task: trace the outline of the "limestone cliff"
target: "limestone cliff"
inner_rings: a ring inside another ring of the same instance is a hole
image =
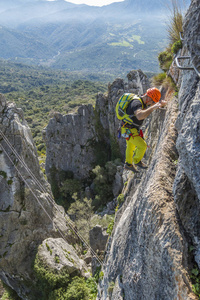
[[[79,259],[73,247],[68,244],[76,243],[76,240],[66,223],[66,217],[62,208],[57,206],[52,198],[50,186],[45,180],[39,166],[36,148],[34,145],[30,130],[24,118],[21,110],[11,103],[7,103],[4,97],[0,94],[0,187],[0,279],[8,286],[17,292],[21,299],[42,299],[40,292],[37,287],[38,281],[36,274],[33,270],[34,262],[37,257],[37,263],[45,265],[46,270],[50,270],[55,275],[59,272],[69,275],[81,275],[85,276],[83,271],[85,267],[83,261]],[[65,248],[68,253],[68,257],[66,257]],[[56,257],[58,257],[56,265],[55,263]]]
[[[179,216],[183,226],[192,243],[195,247],[195,259],[200,268],[200,234],[199,230],[200,210],[200,174],[199,172],[200,160],[200,85],[199,80],[200,78],[195,71],[182,71],[180,77],[179,106],[179,113],[176,122],[176,127],[178,131],[178,136],[176,145],[179,155],[178,168],[175,179],[173,189],[174,197]],[[184,46],[181,54],[191,56],[191,62],[198,72],[200,69],[200,42],[199,38],[200,26],[200,22],[199,1],[193,0],[187,14],[184,23]]]
[[[148,171],[140,174],[139,178],[131,177],[124,191],[126,201],[116,214],[115,226],[107,248],[107,255],[103,266],[104,277],[99,286],[99,293],[97,299],[106,300],[110,299],[114,300],[155,299],[199,299],[192,291],[190,275],[190,263],[193,255],[196,262],[200,268],[199,228],[200,210],[199,202],[200,194],[200,181],[199,177],[200,155],[200,90],[199,77],[195,71],[184,70],[179,72],[178,84],[180,88],[178,96],[168,100],[167,112],[162,115],[157,111],[151,117],[148,125],[152,133],[150,141],[150,146],[154,142],[153,156],[147,154],[146,158],[149,164]],[[195,67],[199,68],[199,52],[200,46],[198,37],[200,30],[199,7],[198,1],[193,0],[184,21],[184,46],[180,55],[191,55],[191,61]]]

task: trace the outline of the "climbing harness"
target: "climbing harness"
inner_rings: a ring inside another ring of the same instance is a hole
[[[143,132],[140,128],[139,134],[133,136],[132,132],[130,131],[132,130],[128,129],[133,127],[127,127],[128,125],[127,121],[126,123],[122,124],[124,123],[119,123],[118,132],[118,140],[121,137],[126,138],[124,139],[129,140],[131,136],[132,137],[134,137],[133,138],[137,136],[139,136],[143,138],[144,140]],[[124,128],[125,130],[125,132],[123,133],[121,133],[121,129]]]
[[[63,212],[60,211],[53,198],[31,171],[15,149],[1,130],[0,131],[0,135],[2,136],[3,140],[6,144],[10,150],[25,169],[34,182],[42,191],[44,193],[47,195],[47,199],[53,206],[57,211],[57,212],[63,216]],[[22,179],[31,192],[38,203],[42,208],[57,230],[63,239],[64,241],[68,243],[63,232],[62,231],[55,223],[55,222],[51,217],[42,204],[41,201],[36,195],[30,186],[30,185],[21,173],[19,169],[15,164],[13,160],[8,153],[4,147],[1,142],[1,147],[3,151]],[[97,260],[98,262],[101,266],[103,265],[103,261],[98,257],[94,250],[90,247],[85,239],[80,235],[67,214],[66,214],[68,218],[69,219],[65,218],[66,223],[68,226],[76,235],[91,253]],[[59,221],[60,220],[56,220],[56,222],[63,226]]]
[[[127,140],[129,140],[132,136],[133,140],[135,136],[136,137],[139,136],[143,138],[143,133],[141,129],[139,133],[140,134],[134,135],[133,135],[129,128],[126,128],[126,132],[123,134],[120,135],[125,138]]]

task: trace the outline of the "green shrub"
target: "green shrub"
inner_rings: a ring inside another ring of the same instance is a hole
[[[172,45],[171,50],[173,54],[177,54],[178,51],[180,51],[178,50],[182,48],[182,42],[183,41],[179,40],[177,41]]]
[[[117,159],[119,159],[121,162],[122,158],[122,157],[118,141],[117,141],[116,137],[110,135],[111,152],[111,160],[114,161]]]
[[[94,182],[93,180],[94,186],[95,198],[92,204],[97,209],[100,205],[104,205],[110,201],[112,201],[114,196],[113,197],[112,187],[116,172],[117,172],[117,165],[119,164],[119,160],[115,160],[114,162],[112,161],[107,162],[104,167],[97,166],[91,171],[94,173],[95,177]]]
[[[3,286],[6,291],[4,293],[1,299],[2,300],[21,300],[21,299],[14,290],[13,290],[8,286],[3,283]]]
[[[61,288],[57,290],[52,293],[51,294],[50,300],[89,300],[90,298],[90,289],[88,288],[84,279],[79,277],[74,277],[71,283],[68,285],[67,289]]]
[[[35,294],[35,298],[37,296],[41,300],[46,300],[53,291],[60,288],[65,288],[70,281],[70,277],[68,273],[64,271],[62,271],[58,273],[54,270],[52,270],[47,266],[45,264],[40,258],[36,255],[33,268],[35,276],[36,276],[37,280],[36,284],[33,288],[33,294]]]
[[[103,270],[102,272],[101,270],[101,266],[98,266],[96,269],[95,276],[94,274],[94,279],[96,282],[97,283],[100,281],[98,280],[102,280],[104,276]]]
[[[199,297],[200,300],[200,271],[198,265],[196,263],[194,256],[196,248],[192,245],[191,244],[188,248],[188,255],[190,262],[190,278],[192,282],[192,288],[193,292]]]
[[[120,205],[124,202],[124,194],[120,194],[117,198],[117,202],[119,206]]]
[[[100,225],[104,228],[107,228],[111,221],[113,220],[114,216],[115,215],[107,215],[107,214],[101,217],[102,216],[98,215],[95,214],[92,218],[91,222],[91,226],[92,228],[96,226],[96,225]]]
[[[60,205],[61,205],[67,210],[72,202],[74,202],[73,197],[72,197],[74,193],[78,193],[81,194],[82,183],[80,180],[72,178],[74,177],[73,172],[69,171],[59,171],[53,166],[50,170],[50,177],[49,179],[54,197],[56,202]]]
[[[0,169],[0,174],[5,180],[7,177],[7,176],[6,172],[5,172],[1,170]]]
[[[32,288],[32,292],[31,299],[50,300],[95,300],[97,293],[97,286],[95,278],[90,278],[86,280],[83,278],[77,276],[71,279],[67,272],[63,271],[58,271],[52,270],[47,266],[39,259],[37,254],[33,267],[34,273],[37,279],[36,285]],[[10,300],[15,300],[14,298]]]
[[[160,67],[164,72],[168,71],[173,60],[173,56],[172,55],[169,51],[170,50],[166,50],[162,52],[158,55],[158,58]]]
[[[162,86],[167,89],[169,88],[169,89],[174,91],[175,93],[177,90],[177,88],[175,84],[170,76],[167,76],[165,80],[163,82]]]
[[[70,194],[68,195],[73,196],[74,193],[76,193],[80,192],[82,184],[81,184],[80,180],[76,179],[67,179],[62,183],[61,192],[65,194]]]
[[[195,294],[200,298],[200,274],[199,270],[197,266],[193,266],[195,267],[191,270],[191,275],[190,275],[192,282],[192,289]]]
[[[111,235],[114,225],[114,219],[113,219],[108,226],[107,231],[106,232],[110,235]]]
[[[91,277],[90,279],[89,277],[86,281],[86,286],[89,288],[90,292],[90,298],[88,299],[96,299],[97,293],[97,286],[95,278]],[[101,273],[103,273],[102,271]]]
[[[168,36],[169,40],[169,45],[165,51],[161,52],[158,56],[160,67],[164,72],[168,71],[173,60],[173,54],[177,54],[178,50],[182,48],[182,43],[180,39],[180,32],[182,32],[183,26],[183,14],[182,9],[184,6],[184,0],[170,0],[168,4],[168,8],[170,13],[168,22],[167,27]]]
[[[49,254],[52,255],[52,250],[48,244],[46,243],[47,250],[51,253]]]
[[[71,204],[67,212],[73,220],[75,224],[80,235],[88,242],[89,242],[89,232],[91,229],[91,219],[94,213],[93,214],[92,200],[90,199],[85,198],[82,200],[78,199],[76,195],[74,195],[75,202]]]

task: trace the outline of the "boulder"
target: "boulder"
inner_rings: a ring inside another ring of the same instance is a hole
[[[108,238],[109,235],[106,232],[106,230],[102,230],[104,229],[99,225],[97,225],[91,229],[89,233],[90,245],[92,249],[96,252],[97,250],[101,252],[101,251],[105,251],[106,245]]]
[[[45,239],[39,247],[37,255],[38,255],[38,259],[44,264],[47,269],[51,270],[55,273],[66,273],[70,275],[71,276],[81,276],[85,277],[87,272],[86,266],[83,260],[80,259],[76,253],[74,248],[61,238],[47,238],[49,239]]]

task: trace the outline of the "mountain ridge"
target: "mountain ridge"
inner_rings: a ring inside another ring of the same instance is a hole
[[[69,70],[69,71],[80,70],[96,72],[99,69],[116,75],[125,74],[131,69],[136,69],[140,68],[149,72],[158,72],[159,68],[157,60],[158,53],[161,52],[167,43],[165,27],[166,14],[159,0],[154,1],[155,6],[152,12],[152,2],[147,0],[139,1],[127,0],[110,4],[102,7],[83,5],[78,5],[62,0],[52,1],[38,0],[25,2],[21,0],[17,0],[16,2],[3,0],[0,4],[0,25],[2,26],[0,32],[1,41],[0,52],[0,57],[4,59],[10,59],[19,62]],[[92,59],[89,58],[91,53]],[[151,14],[147,14],[150,10]]]

